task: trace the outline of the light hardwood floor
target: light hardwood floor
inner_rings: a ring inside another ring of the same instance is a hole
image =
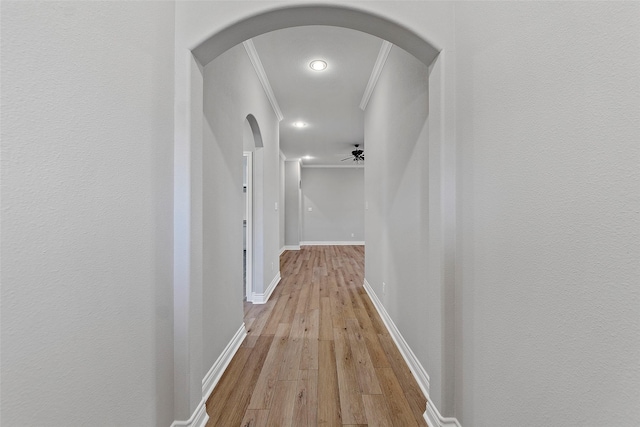
[[[265,305],[245,304],[245,319],[248,335],[207,402],[207,409],[210,419],[207,426],[279,427],[322,426],[427,426],[422,416],[426,406],[426,400],[363,287],[364,246],[303,246],[300,251],[286,251],[281,258],[281,282]]]

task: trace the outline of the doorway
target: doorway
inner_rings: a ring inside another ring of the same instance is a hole
[[[243,163],[243,283],[243,300],[252,303],[256,300],[256,290],[259,290],[261,279],[260,268],[262,255],[260,222],[261,218],[261,213],[259,201],[262,193],[261,182],[254,179],[255,174],[260,173],[261,161],[261,156],[256,153],[264,147],[258,123],[254,115],[250,114],[245,117],[242,131]]]
[[[252,302],[253,286],[252,262],[253,260],[253,170],[253,154],[250,150],[243,153],[243,201],[244,205],[243,214],[243,301]]]
[[[187,106],[186,111],[177,110],[180,120],[176,120],[177,150],[183,149],[188,154],[192,152],[197,155],[176,156],[177,179],[184,175],[185,182],[201,185],[202,171],[197,154],[204,143],[200,126],[203,120],[201,113],[204,96],[203,67],[225,51],[243,41],[267,32],[290,26],[303,25],[338,25],[371,33],[405,49],[426,64],[431,64],[438,53],[437,49],[425,42],[419,35],[388,20],[375,13],[374,6],[362,6],[361,10],[332,6],[302,6],[268,10],[259,14],[246,17],[241,14],[227,27],[221,24],[219,28],[202,30],[202,34],[214,34],[194,48],[189,44],[190,55],[185,55],[184,61],[176,61],[176,90],[178,101]],[[269,234],[265,236],[264,230],[271,226],[272,222],[263,221],[266,204],[263,198],[264,178],[271,176],[263,174],[263,153],[258,152],[255,157],[255,230],[251,231],[251,226],[247,223],[247,236],[255,240],[255,253],[247,249],[247,256],[255,255],[253,262],[246,265],[250,271],[252,265],[257,294],[267,287],[262,278],[272,257],[265,257],[265,247],[271,252],[273,236]],[[197,299],[204,286],[198,275],[200,268],[199,245],[184,245],[185,251],[176,250],[176,265],[194,266],[196,281],[190,277],[191,270],[178,270],[176,277],[176,290],[186,289],[187,297]],[[201,325],[197,318],[203,315],[187,306],[175,304],[176,337],[191,336],[191,325]],[[201,222],[189,222],[190,216],[176,216],[176,235],[200,236]],[[182,187],[176,184],[176,204],[181,207],[183,199],[189,215],[193,209],[195,217],[201,208],[198,199],[200,192],[185,192],[184,198],[179,191]],[[204,303],[205,310],[230,312],[228,300],[212,298]],[[182,384],[176,383],[176,396],[191,396],[195,393],[190,383],[185,381],[185,393],[180,390]],[[176,350],[176,366],[189,365],[191,353],[183,354]],[[221,325],[215,324],[215,334],[203,334],[207,337],[228,336],[230,327],[220,330]],[[191,401],[184,399],[176,402],[176,408],[187,407],[194,402],[192,397]],[[249,274],[243,293],[249,300],[253,295],[246,290],[251,284],[251,278]],[[432,77],[428,82],[438,86],[443,79],[438,80]],[[230,220],[238,221],[239,208]],[[267,122],[265,129],[271,135],[271,127]],[[441,141],[440,132],[432,140]],[[237,290],[239,283],[228,283]],[[222,250],[227,242],[218,242]],[[436,76],[441,65],[435,64]],[[239,167],[239,151],[235,161]],[[441,128],[433,125],[434,133]],[[197,322],[188,322],[195,316]],[[197,370],[190,378],[198,376]],[[193,353],[198,356],[197,346]],[[272,220],[272,214],[266,218]],[[193,194],[195,199],[188,198]],[[190,44],[194,38],[190,36]],[[441,100],[436,106],[442,105]]]

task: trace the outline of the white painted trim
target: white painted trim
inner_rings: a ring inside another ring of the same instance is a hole
[[[244,47],[263,87],[265,92],[279,121],[283,121],[283,115],[269,81],[252,39],[250,39],[243,42]]]
[[[170,427],[205,427],[209,419],[206,409],[206,402],[211,394],[216,385],[242,343],[247,334],[244,323],[243,323],[205,376],[202,381],[202,399],[189,419],[185,421],[174,421]]]
[[[378,312],[404,359],[408,365],[417,382],[425,396],[429,396],[430,379],[426,371],[413,352],[405,340],[382,304],[366,279],[364,281],[364,288],[372,301]]]
[[[203,379],[202,382],[202,389],[203,399],[206,401],[210,395],[234,356],[247,334],[244,322],[222,352]]]
[[[308,165],[302,164],[303,169],[304,168],[364,168],[364,165],[362,164],[357,165],[353,164],[341,165]]]
[[[285,155],[282,151],[283,150],[279,150],[280,157],[281,159],[286,161],[287,159]]]
[[[375,293],[366,279],[364,281],[364,287],[379,314],[411,371],[427,400],[427,405],[426,410],[423,416],[429,427],[462,427],[456,418],[446,418],[441,415],[433,403],[429,398],[430,379],[426,371],[409,346],[404,339]]]
[[[461,425],[456,418],[446,418],[441,415],[433,403],[429,400],[427,400],[427,407],[425,412],[423,416],[429,427],[461,427]]]
[[[174,421],[171,425],[171,427],[205,427],[209,419],[209,417],[206,411],[206,399],[203,398],[200,402],[191,416],[188,420],[184,421]]]
[[[272,293],[277,285],[282,278],[279,271],[270,284],[267,288],[264,293],[253,293],[252,302],[254,304],[265,304],[269,299]]]
[[[285,252],[286,251],[296,251],[300,250],[300,245],[288,245],[284,247]]]
[[[355,245],[361,246],[365,245],[365,241],[304,241],[300,243],[300,246],[327,246],[334,245],[338,246]]]
[[[279,254],[280,257],[287,249],[287,247],[285,246],[281,248]]]
[[[393,44],[392,44],[385,40],[383,40],[378,56],[373,68],[368,82],[366,87],[360,104],[360,108],[364,111],[367,106],[371,96],[376,86],[381,73],[383,69]]]

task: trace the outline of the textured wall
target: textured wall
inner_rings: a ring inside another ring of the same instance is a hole
[[[640,240],[639,236],[640,142],[640,3],[497,2],[456,4],[457,131],[460,154],[460,259],[464,315],[463,387],[459,402],[463,425],[499,426],[633,426],[640,425]]]
[[[279,192],[279,245],[281,249],[285,247],[285,181],[285,160],[282,155],[279,160],[280,187]]]
[[[57,426],[169,425],[173,419],[172,276],[172,257],[173,49],[174,5],[162,2],[127,3],[41,2],[2,2],[2,358],[1,362],[2,426],[40,425]]]
[[[364,168],[310,168],[302,168],[302,241],[364,241]],[[308,208],[313,208],[310,213]]]
[[[427,67],[405,51],[394,45],[391,51],[365,113],[365,142],[367,157],[365,172],[365,190],[367,203],[365,231],[366,241],[366,278],[382,302],[403,336],[430,376],[430,397],[439,407],[442,402],[442,371],[443,347],[441,247],[440,203],[438,199],[439,172],[438,155],[431,159],[432,145],[438,145],[440,140],[430,138],[429,76]],[[383,292],[383,281],[387,290]]]
[[[350,2],[399,22],[443,48],[447,65],[457,61],[455,81],[445,72],[445,103],[455,82],[458,110],[446,113],[445,122],[456,116],[455,134],[459,143],[458,260],[455,309],[460,310],[456,412],[465,425],[639,425],[638,228],[638,39],[638,3],[455,3],[457,22],[451,25],[444,2]],[[170,387],[170,266],[172,89],[173,7],[171,3],[2,3],[2,365],[2,421],[7,424],[80,425],[167,425],[171,418]],[[175,48],[179,59],[212,32],[279,2],[177,2]],[[188,108],[189,61],[175,63],[177,146],[190,135]],[[446,35],[456,27],[457,45]],[[418,353],[423,344],[411,338]]]
[[[254,151],[254,241],[255,259],[261,260],[260,264],[254,263],[254,292],[263,292],[279,270],[278,257],[279,248],[278,216],[274,205],[279,199],[279,167],[278,122],[243,45],[238,45],[207,65],[204,71],[204,110],[205,116],[203,150],[203,270],[203,326],[203,373],[208,371],[243,322],[242,238],[243,198],[242,187],[243,131],[247,114],[254,115],[259,125],[264,147]]]
[[[301,239],[301,205],[300,182],[301,170],[299,161],[286,160],[285,162],[285,203],[284,207],[285,211],[285,245],[290,246],[299,246]]]

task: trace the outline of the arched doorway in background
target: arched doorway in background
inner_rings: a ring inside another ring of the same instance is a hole
[[[254,152],[263,147],[262,136],[256,118],[250,114],[245,119],[243,125],[243,182],[244,206],[243,229],[243,292],[244,300],[248,302],[253,302],[253,272],[254,246],[253,193],[254,189],[253,180],[254,177],[253,172]]]

